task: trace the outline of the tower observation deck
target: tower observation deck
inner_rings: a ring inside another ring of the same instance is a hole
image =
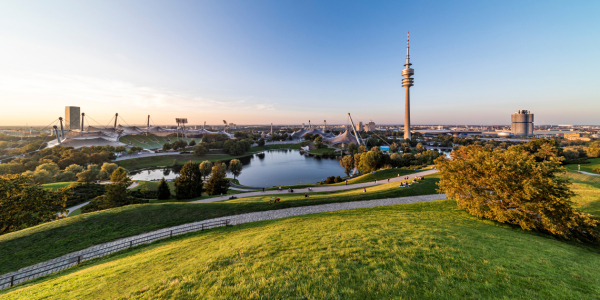
[[[407,53],[406,60],[405,69],[402,70],[402,75],[404,78],[402,81],[402,86],[405,87],[406,92],[405,93],[405,118],[404,135],[404,139],[411,139],[410,124],[410,87],[414,85],[414,79],[410,77],[414,75],[414,69],[410,68],[411,64],[409,60],[409,34],[407,34]]]

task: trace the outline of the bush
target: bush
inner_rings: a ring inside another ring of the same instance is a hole
[[[538,148],[539,152],[522,151],[523,147],[512,147],[508,150],[502,151],[487,150],[480,146],[471,145],[452,152],[452,160],[441,157],[436,160],[436,167],[439,171],[441,179],[438,184],[441,191],[457,201],[459,207],[476,216],[519,226],[525,230],[532,230],[549,233],[564,239],[597,243],[600,239],[599,221],[589,214],[583,213],[573,208],[571,198],[574,194],[569,188],[570,183],[568,179],[556,175],[565,172],[560,166],[560,159],[554,159],[552,152],[544,146]]]
[[[343,181],[341,177],[339,176],[337,176],[334,181],[335,183],[339,183]]]
[[[329,176],[329,178],[328,176],[324,182],[326,184],[330,184],[335,183],[335,176]]]
[[[195,146],[196,145],[196,141],[192,139],[189,143],[189,146]]]
[[[595,172],[600,173],[600,168],[596,168],[592,170]]]

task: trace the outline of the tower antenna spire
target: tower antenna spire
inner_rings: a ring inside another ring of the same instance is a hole
[[[409,63],[409,31],[407,34],[407,54],[405,67],[402,71],[402,75],[404,78],[402,81],[402,86],[406,88],[405,95],[405,115],[404,138],[406,139],[411,139],[410,124],[410,89],[414,84],[414,80],[412,77],[414,74],[414,70],[409,66],[413,65]]]

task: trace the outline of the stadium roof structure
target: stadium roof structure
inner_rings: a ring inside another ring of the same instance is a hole
[[[94,146],[111,146],[115,147],[122,146],[128,146],[125,144],[117,141],[113,141],[102,138],[78,139],[66,138],[68,139],[63,140],[60,145],[66,147],[71,147],[78,148]],[[54,141],[56,144],[52,145],[54,146],[59,145],[55,139]]]
[[[332,145],[339,144],[344,143],[342,144],[347,144],[354,143],[358,146],[358,141],[356,137],[349,132],[351,131],[346,130],[345,132],[339,135],[332,138],[325,138],[323,141],[328,143]]]
[[[311,129],[309,130],[305,129],[301,129],[291,134],[294,140],[295,139],[299,139],[303,137],[307,134],[318,135],[322,136],[324,139],[328,138],[332,138],[336,136],[332,133],[326,133],[322,131],[319,129]]]

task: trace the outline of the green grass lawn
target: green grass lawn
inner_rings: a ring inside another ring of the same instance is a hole
[[[56,182],[58,183],[54,183],[42,184],[42,187],[46,189],[53,190],[57,190],[65,187],[70,185],[70,184],[74,182]]]
[[[598,249],[566,242],[492,222],[478,219],[458,209],[452,200],[438,201],[317,214],[224,227],[165,240],[86,263],[74,268],[0,292],[5,299],[278,299],[598,299],[600,295],[600,254]]]
[[[593,170],[596,169],[600,169],[600,158],[589,158],[591,159],[587,159],[591,162],[588,164],[581,164],[581,170],[584,171],[596,174],[598,173]],[[573,172],[577,172],[578,168],[578,164],[567,164],[569,165],[565,165],[565,166],[568,170]]]
[[[127,206],[75,216],[43,224],[0,236],[0,275],[9,272],[98,244],[162,228],[213,218],[250,212],[329,203],[377,199],[418,195],[435,194],[437,178],[433,176],[409,188],[399,188],[397,182],[368,188],[366,194],[360,189],[347,190],[334,192],[312,193],[308,199],[302,198],[303,194],[280,193],[281,203],[269,204],[269,199],[274,195],[268,195],[209,203],[155,203]]]
[[[577,208],[582,209],[580,210],[600,216],[600,176],[585,175],[585,174],[569,172],[567,176],[571,178],[573,182],[571,189],[578,195],[572,198]]]
[[[348,184],[355,184],[369,182],[373,182],[376,180],[386,180],[389,178],[394,178],[399,176],[404,176],[419,172],[422,170],[414,171],[411,169],[406,169],[398,168],[396,169],[388,169],[376,171],[375,173],[371,173],[363,175],[353,178],[348,181]],[[345,185],[345,182],[336,183],[327,185],[310,184],[282,186],[282,189],[286,189],[290,188],[295,189],[310,187],[314,187],[336,185]],[[279,187],[271,187],[273,188],[268,188],[268,190],[277,190]]]

